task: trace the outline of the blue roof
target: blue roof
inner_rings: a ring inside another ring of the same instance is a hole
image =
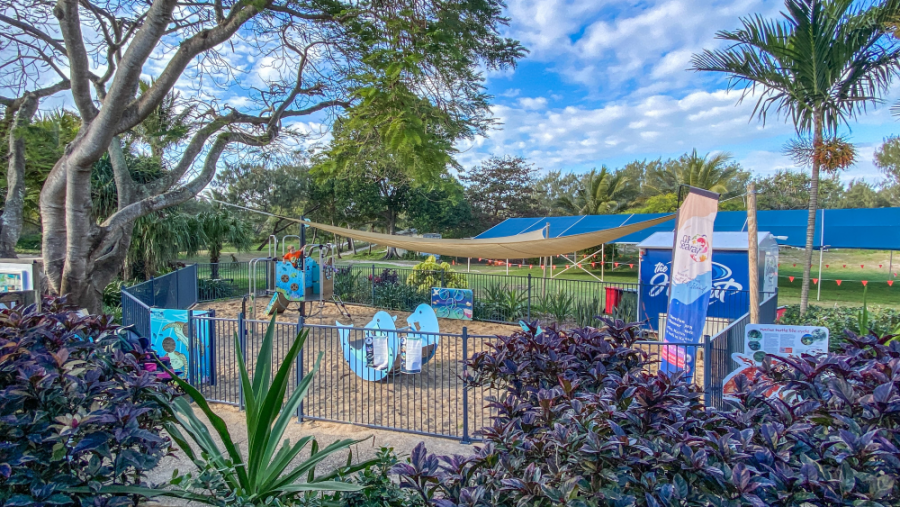
[[[818,247],[900,250],[900,208],[872,208],[868,209],[822,209],[817,212],[814,245]],[[549,237],[561,237],[612,228],[660,217],[667,214],[622,214],[508,219],[475,237],[479,239],[511,236],[540,229],[549,224]],[[786,239],[778,239],[778,244],[805,247],[808,214],[806,210],[758,211],[758,229]],[[746,211],[718,212],[715,224],[715,231],[746,231]],[[620,238],[616,243],[639,243],[655,232],[668,232],[673,230],[674,221],[669,221]],[[822,236],[824,220],[824,239]]]

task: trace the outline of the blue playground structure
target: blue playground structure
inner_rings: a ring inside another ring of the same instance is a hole
[[[376,382],[398,373],[409,374],[421,373],[421,368],[434,357],[439,341],[439,324],[434,310],[428,304],[420,304],[407,319],[407,326],[397,329],[395,322],[397,318],[384,311],[378,311],[364,328],[357,329],[351,324],[346,326],[336,321],[344,358],[354,373],[363,380]],[[362,334],[362,340],[351,340],[351,334]]]

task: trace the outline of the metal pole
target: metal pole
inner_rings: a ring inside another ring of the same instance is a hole
[[[530,272],[528,275],[528,288],[527,311],[527,320],[531,323],[531,308],[532,286],[532,276]]]
[[[196,381],[195,372],[197,360],[197,352],[194,337],[194,325],[193,310],[188,310],[188,371],[186,372],[188,377],[188,383],[193,386],[196,386]]]
[[[756,210],[756,196],[755,183],[751,181],[748,186],[747,196],[748,234],[748,257],[749,279],[750,323],[759,324],[759,289],[758,256],[758,234]]]
[[[506,274],[509,275],[509,259],[506,259]]]
[[[375,306],[375,264],[373,263],[371,267],[371,297],[372,295],[371,304],[373,306]]]
[[[468,358],[467,348],[468,334],[467,327],[462,327],[462,344],[463,366],[463,390],[462,394],[463,406],[463,434],[461,443],[468,444],[471,442],[469,435],[468,410],[468,406],[469,402],[468,398],[467,379],[467,366],[466,362]]]
[[[817,301],[819,301],[821,292],[822,280],[821,272],[823,259],[824,243],[825,232],[824,227],[825,218],[824,215],[824,209],[821,209],[822,215],[820,238],[820,255],[819,272],[819,276],[817,286]]]
[[[246,350],[245,343],[246,326],[244,312],[238,314],[238,343],[240,351],[243,357]],[[240,410],[244,410],[245,406],[245,402],[243,390],[243,383],[238,381],[239,399],[239,406]]]
[[[296,359],[296,383],[295,387],[299,385],[303,378],[303,361],[304,351],[302,347]],[[297,411],[298,423],[303,423],[303,415],[304,403],[302,398],[298,406]],[[298,318],[297,331],[298,336],[303,331],[305,316],[301,314]]]
[[[471,262],[471,258],[467,258],[467,273],[470,272]]]
[[[601,244],[601,282],[604,281],[605,265],[605,244]]]
[[[703,338],[704,362],[704,376],[703,380],[704,402],[707,408],[711,406],[711,362],[711,343],[709,335],[704,335]]]
[[[817,301],[821,300],[820,299],[822,280],[822,272],[823,256],[824,248],[820,246],[820,256],[818,270],[817,296]]]

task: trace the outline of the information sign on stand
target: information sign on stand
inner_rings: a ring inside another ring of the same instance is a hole
[[[723,379],[723,398],[733,399],[738,390],[738,377],[743,377],[749,381],[764,375],[759,367],[767,355],[785,357],[828,352],[829,340],[829,331],[826,327],[804,326],[791,326],[775,324],[748,324],[745,329],[744,353],[732,353],[732,359],[740,366]],[[785,395],[782,385],[773,384],[766,394],[771,397]]]

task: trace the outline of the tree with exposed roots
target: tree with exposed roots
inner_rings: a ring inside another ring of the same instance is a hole
[[[201,192],[213,178],[222,156],[238,158],[296,147],[307,127],[300,123],[305,117],[322,124],[322,114],[359,120],[370,126],[370,134],[380,136],[413,168],[417,157],[439,158],[427,149],[438,149],[457,139],[485,133],[491,122],[480,69],[511,66],[525,52],[518,42],[500,36],[503,3],[498,0],[479,1],[229,0],[186,2],[175,0],[114,0],[106,3],[89,0],[9,0],[0,19],[0,30],[21,43],[39,45],[51,66],[63,73],[83,126],[51,172],[41,192],[44,268],[52,291],[69,294],[72,301],[93,311],[100,310],[101,291],[118,273],[131,241],[133,223],[139,218],[186,201]],[[131,179],[121,141],[157,110],[169,93],[178,90],[181,110],[190,108],[190,128],[180,143],[168,150],[161,177],[142,184]],[[116,211],[99,222],[91,213],[91,167],[108,152],[115,175],[117,202]],[[414,111],[422,101],[445,113],[420,119]],[[443,143],[431,142],[434,135],[444,136]],[[443,129],[426,122],[445,121]],[[152,77],[141,87],[141,77]]]
[[[815,151],[826,144],[826,136],[835,136],[840,128],[868,106],[879,102],[900,69],[900,44],[891,35],[891,24],[900,8],[900,0],[885,0],[862,2],[851,0],[786,0],[782,21],[769,20],[757,15],[741,19],[742,28],[719,32],[716,37],[729,43],[724,49],[703,51],[692,58],[694,70],[721,72],[730,76],[730,86],[745,86],[742,98],[751,97],[757,100],[753,114],[764,122],[771,108],[792,119],[798,134],[810,136]],[[808,302],[818,196],[819,173],[823,162],[822,157],[812,156],[808,209],[808,221],[800,311],[805,314]]]

